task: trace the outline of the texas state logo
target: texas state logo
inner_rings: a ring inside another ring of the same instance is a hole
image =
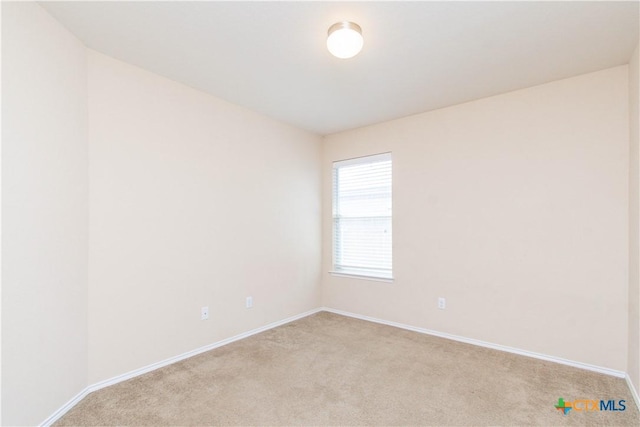
[[[563,397],[560,397],[554,406],[557,410],[562,412],[564,416],[568,415],[573,410],[577,412],[611,411],[622,411],[626,410],[626,400],[612,400],[579,399],[572,401],[565,401]]]
[[[558,402],[555,406],[555,408],[563,412],[564,415],[567,415],[572,408],[572,404],[570,403],[567,404],[561,396],[558,400]]]

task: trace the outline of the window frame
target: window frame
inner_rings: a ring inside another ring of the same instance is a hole
[[[394,279],[393,274],[393,174],[393,161],[391,151],[377,154],[358,157],[349,159],[333,161],[331,178],[332,180],[331,192],[332,210],[332,230],[331,234],[332,244],[331,255],[332,259],[331,270],[329,272],[332,276],[361,279],[382,282],[393,283]],[[364,268],[360,269],[356,269],[340,268],[336,262],[336,247],[337,243],[336,226],[339,220],[337,216],[336,209],[337,195],[336,190],[336,170],[345,167],[362,164],[374,163],[387,160],[390,162],[390,170],[391,174],[389,178],[391,191],[390,197],[391,207],[389,218],[391,225],[390,259],[391,267],[388,275]]]

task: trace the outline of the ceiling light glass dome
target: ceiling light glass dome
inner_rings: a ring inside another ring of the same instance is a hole
[[[356,55],[361,51],[363,44],[362,30],[358,25],[352,22],[342,21],[331,26],[328,31],[327,46],[328,49],[331,54],[339,58],[344,59],[350,58]]]

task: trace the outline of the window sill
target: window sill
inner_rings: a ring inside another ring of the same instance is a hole
[[[389,283],[393,283],[395,279],[391,278],[373,276],[362,274],[331,271],[329,272],[332,276],[350,278],[382,282]]]

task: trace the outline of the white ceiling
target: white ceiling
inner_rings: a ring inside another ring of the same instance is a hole
[[[627,63],[638,40],[638,2],[207,2],[154,2],[46,2],[40,3],[90,48],[291,124],[323,135],[451,105]],[[325,48],[327,28],[340,20],[351,20],[362,26],[365,43],[363,51],[352,59],[342,60],[332,57]]]

